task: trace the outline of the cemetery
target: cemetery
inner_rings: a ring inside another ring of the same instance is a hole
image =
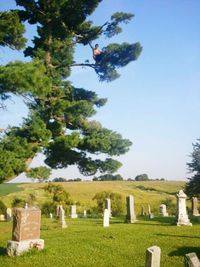
[[[22,185],[22,191],[5,195],[1,197],[8,206],[14,195],[23,196],[25,192],[38,190],[41,194],[33,208],[26,201],[24,208],[7,208],[4,218],[0,223],[0,261],[6,266],[25,266],[34,261],[35,266],[45,266],[53,264],[58,266],[81,266],[136,266],[154,267],[183,266],[199,266],[200,239],[197,234],[200,230],[200,218],[196,215],[199,208],[198,199],[188,199],[182,189],[183,183],[177,182],[125,182],[81,182],[77,196],[78,205],[70,205],[67,209],[60,205],[55,206],[55,211],[48,215],[41,214],[41,200],[47,195],[44,191],[44,184]],[[122,195],[123,211],[119,216],[112,216],[112,199],[107,197],[104,200],[104,208],[103,213],[95,212],[91,213],[91,202],[95,206],[95,201],[90,202],[89,196],[103,187],[110,187],[119,192],[119,187],[124,189],[120,191]],[[70,183],[65,186],[66,190],[70,188],[74,193],[77,183]],[[88,192],[88,199],[80,197],[86,185]],[[169,195],[172,199],[173,204],[162,204]],[[147,190],[138,189],[141,183]],[[150,184],[153,190],[148,190]],[[172,190],[176,188],[176,195]],[[170,194],[165,193],[167,188]],[[154,214],[153,219],[149,214]],[[142,204],[138,199],[142,199]],[[193,260],[194,265],[190,265]]]

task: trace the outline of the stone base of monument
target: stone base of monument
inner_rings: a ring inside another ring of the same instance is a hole
[[[10,256],[18,256],[29,250],[34,248],[40,250],[42,250],[44,247],[44,240],[42,239],[31,239],[33,240],[16,241],[9,240],[7,244],[7,254]]]
[[[169,215],[167,212],[165,213],[160,213],[160,216],[163,217],[168,217]]]
[[[182,220],[179,219],[177,223],[177,226],[192,226],[192,224],[189,219],[185,220],[182,219]]]

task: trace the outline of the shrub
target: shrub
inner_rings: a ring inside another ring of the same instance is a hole
[[[3,202],[3,201],[0,200],[0,214],[5,214],[6,212],[7,207],[6,206]]]
[[[12,207],[24,207],[26,202],[24,201],[26,200],[16,197],[15,196],[11,204]]]
[[[123,213],[124,209],[123,210],[124,204],[122,199],[122,195],[118,193],[114,193],[110,191],[104,191],[96,194],[95,195],[93,198],[93,200],[96,200],[97,204],[97,211],[100,213],[102,213],[105,208],[105,202],[106,198],[110,198],[111,200],[111,204],[112,214],[113,216],[117,216]]]

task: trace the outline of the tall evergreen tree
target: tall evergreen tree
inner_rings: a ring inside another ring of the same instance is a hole
[[[121,135],[111,130],[104,128],[100,123],[89,119],[96,113],[96,109],[101,107],[106,103],[106,99],[101,98],[94,92],[81,88],[77,88],[68,80],[72,67],[83,66],[93,68],[100,80],[109,82],[119,77],[117,69],[125,66],[132,61],[136,60],[140,54],[142,49],[139,43],[132,44],[124,43],[120,44],[112,43],[102,49],[100,58],[92,63],[87,62],[81,63],[74,63],[74,53],[77,43],[90,47],[92,42],[103,36],[110,38],[122,31],[120,24],[129,22],[133,18],[133,14],[120,12],[113,14],[110,20],[101,25],[95,25],[88,19],[102,0],[15,0],[20,9],[0,13],[0,16],[4,18],[0,23],[0,45],[6,45],[12,48],[19,49],[24,47],[25,41],[23,37],[24,27],[24,22],[37,25],[37,34],[34,38],[32,47],[25,47],[24,54],[32,58],[31,62],[11,62],[4,66],[0,66],[0,95],[2,102],[13,94],[21,95],[29,108],[29,116],[24,121],[21,127],[12,127],[0,141],[0,182],[8,179],[26,170],[29,163],[38,152],[42,151],[46,156],[45,163],[52,168],[62,168],[72,165],[77,165],[81,173],[85,175],[93,175],[98,171],[111,173],[116,171],[121,165],[119,161],[112,159],[112,156],[120,155],[127,152],[131,144],[129,140],[123,139]],[[106,160],[94,159],[90,155],[101,153],[107,155]],[[17,22],[9,25],[11,21]]]
[[[192,159],[190,163],[188,163],[188,166],[191,173],[193,173],[193,175],[190,179],[189,177],[189,182],[187,183],[185,188],[186,190],[187,195],[191,197],[195,196],[200,197],[200,140],[199,138],[195,144],[193,144],[193,151],[191,155]]]

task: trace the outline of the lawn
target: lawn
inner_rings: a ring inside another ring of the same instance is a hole
[[[11,183],[13,184],[3,183],[5,184],[0,184],[0,196],[5,196],[11,193],[15,193],[21,191],[25,190],[21,187],[19,186],[21,185],[17,184]]]
[[[153,245],[158,245],[161,249],[161,267],[182,267],[185,253],[196,252],[200,258],[200,225],[196,223],[191,227],[179,227],[172,224],[174,217],[164,218],[157,217],[152,220],[146,219],[139,219],[135,224],[124,224],[124,218],[115,218],[111,219],[111,223],[109,228],[102,228],[102,218],[74,219],[67,219],[68,228],[64,229],[59,229],[56,219],[51,219],[43,218],[41,228],[41,236],[45,241],[45,250],[38,252],[34,251],[27,253],[23,256],[10,258],[6,254],[5,248],[7,243],[11,236],[12,223],[8,222],[0,222],[0,260],[1,266],[6,267],[46,266],[71,267],[143,267],[145,260],[145,252],[147,248]]]

